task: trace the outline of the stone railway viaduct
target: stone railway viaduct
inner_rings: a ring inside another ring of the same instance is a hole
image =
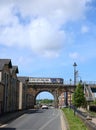
[[[58,107],[58,102],[59,100],[58,99],[61,94],[65,92],[66,94],[66,104],[68,104],[68,96],[67,92],[70,92],[72,94],[73,93],[76,86],[74,85],[70,85],[58,84],[54,84],[40,83],[34,83],[36,84],[32,83],[29,82],[28,85],[28,92],[33,95],[33,104],[36,104],[36,98],[39,93],[45,91],[50,92],[54,97],[54,101],[55,107]]]
[[[56,78],[49,79],[45,78],[48,82],[32,82],[32,80],[30,83],[30,77],[27,77],[17,76],[18,72],[19,74],[18,66],[16,65],[12,65],[11,59],[0,59],[0,114],[13,111],[26,109],[27,108],[29,109],[33,107],[36,103],[36,98],[39,93],[45,91],[50,92],[54,97],[55,107],[59,106],[58,105],[58,99],[61,94],[65,92],[66,94],[66,102],[64,103],[68,104],[68,96],[67,94],[69,91],[71,95],[74,91],[76,86],[72,84],[66,84],[62,82],[56,82],[55,81]],[[92,85],[92,83],[87,83],[89,84],[85,85],[85,88],[84,88],[86,96],[88,95],[87,100],[94,100],[92,97],[93,94],[92,91],[96,92],[96,83]],[[44,81],[44,78],[40,78],[40,80]],[[57,78],[57,81],[60,79],[61,78]],[[52,80],[52,82],[50,82],[48,81]],[[38,81],[38,78],[36,78],[37,80]],[[62,78],[61,81],[63,81]],[[96,97],[95,98],[96,100]]]

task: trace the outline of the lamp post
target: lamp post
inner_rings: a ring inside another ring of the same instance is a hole
[[[70,109],[71,107],[71,83],[72,79],[70,77],[70,94],[69,92],[70,96],[69,94],[70,98],[69,102],[70,104]]]
[[[70,84],[71,86],[72,79],[70,77]]]
[[[76,77],[77,73],[76,68],[77,65],[75,61],[73,65],[74,69],[74,85],[76,85]]]

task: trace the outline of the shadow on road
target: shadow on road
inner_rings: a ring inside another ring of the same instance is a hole
[[[16,128],[0,128],[0,130],[16,130]]]
[[[25,112],[28,114],[32,114],[37,113],[42,113],[45,112],[39,109],[33,109],[35,110],[32,109],[31,111],[31,109]]]

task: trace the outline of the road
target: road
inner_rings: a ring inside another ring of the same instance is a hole
[[[40,109],[34,113],[33,114],[32,110],[29,111],[20,117],[9,123],[4,125],[4,128],[0,128],[0,130],[61,130],[63,129],[62,126],[61,114],[60,110],[56,109],[52,109],[52,108],[50,109]]]

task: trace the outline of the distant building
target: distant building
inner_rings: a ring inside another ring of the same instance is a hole
[[[66,92],[62,93],[59,97],[59,106],[62,107],[67,105],[71,105],[72,101],[72,93],[70,92]]]

